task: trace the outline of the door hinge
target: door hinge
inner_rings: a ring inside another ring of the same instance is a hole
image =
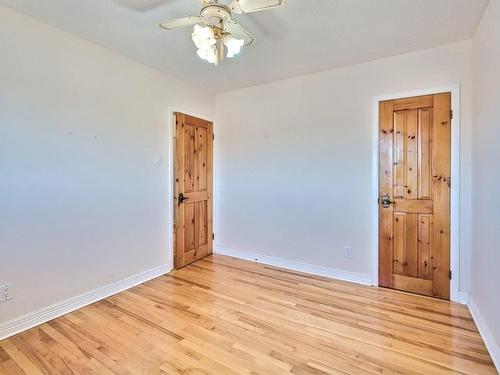
[[[215,238],[215,236],[213,232],[212,234],[212,240],[216,239]]]
[[[449,278],[451,281],[452,277],[452,272],[450,269],[449,274]]]
[[[212,139],[215,140],[215,136],[216,135],[212,134]]]
[[[453,119],[453,110],[450,110],[450,119]]]

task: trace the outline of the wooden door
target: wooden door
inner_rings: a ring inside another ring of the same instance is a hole
[[[382,286],[446,299],[450,298],[450,214],[451,166],[451,93],[438,94],[380,102],[379,137],[380,174],[379,199],[379,283]]]
[[[213,126],[211,122],[180,113],[175,113],[175,128],[174,145],[175,149],[174,172],[175,189],[174,206],[174,230],[175,234],[174,247],[174,265],[177,270],[212,253],[213,249],[213,200],[212,196],[213,184],[213,163],[212,159],[213,149]]]

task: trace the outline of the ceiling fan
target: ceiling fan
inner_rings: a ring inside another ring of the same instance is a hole
[[[216,65],[226,57],[232,58],[239,53],[242,47],[250,46],[256,39],[241,25],[232,19],[232,13],[242,14],[266,10],[282,6],[285,0],[232,0],[227,4],[219,3],[219,0],[199,0],[202,4],[202,8],[199,16],[190,16],[171,20],[160,23],[159,26],[164,29],[171,30],[194,25],[194,31],[191,37],[197,48],[197,53],[200,58]]]

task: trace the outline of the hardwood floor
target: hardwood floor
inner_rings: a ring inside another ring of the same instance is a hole
[[[183,269],[161,277],[0,342],[0,373],[5,374],[187,374],[191,375],[258,374],[426,374],[497,374],[491,360],[466,307],[460,305],[381,288],[374,288],[322,278],[216,255],[197,262]]]

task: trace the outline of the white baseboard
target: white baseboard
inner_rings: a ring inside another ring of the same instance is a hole
[[[469,294],[467,292],[459,291],[459,298],[458,302],[461,304],[468,305],[469,301]]]
[[[484,319],[480,311],[473,298],[469,294],[469,301],[468,306],[474,321],[481,335],[491,357],[498,371],[500,372],[500,346],[496,341],[494,336],[488,325]]]
[[[162,265],[103,287],[82,294],[65,300],[60,302],[0,324],[0,341],[16,334],[34,327],[88,305],[103,299],[170,272],[173,268],[169,265]]]
[[[265,264],[301,272],[317,275],[340,280],[352,282],[365,285],[372,285],[370,275],[341,270],[320,266],[279,258],[251,252],[237,250],[221,247],[215,247],[215,253]]]

